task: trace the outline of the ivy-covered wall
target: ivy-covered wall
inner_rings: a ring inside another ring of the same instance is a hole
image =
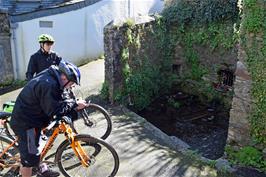
[[[229,0],[225,1],[212,0],[200,1],[201,0],[187,1],[180,1],[178,0],[170,2],[160,17],[155,17],[155,21],[142,24],[134,24],[135,22],[129,21],[122,25],[118,25],[108,26],[105,30],[106,80],[103,91],[109,89],[109,98],[130,105],[139,110],[145,107],[155,98],[168,91],[172,87],[176,87],[200,96],[202,100],[209,101],[215,98],[222,98],[225,103],[230,107],[231,99],[231,93],[223,95],[216,92],[213,87],[213,82],[217,81],[217,71],[225,67],[230,70],[234,71],[237,58],[236,51],[237,35],[236,31],[237,27],[235,24],[238,18],[238,10],[236,5],[236,1]],[[179,72],[172,72],[177,64]]]
[[[173,46],[169,56],[174,59],[174,63],[181,63],[180,68],[181,70],[179,79],[180,79],[179,85],[181,85],[183,90],[191,92],[191,94],[199,95],[202,100],[209,101],[215,99],[219,99],[229,107],[230,107],[232,96],[232,91],[221,94],[214,89],[214,84],[218,82],[218,74],[219,70],[227,69],[234,72],[237,59],[237,51],[236,46],[238,39],[237,28],[238,30],[238,15],[237,0],[225,0],[221,1],[217,0],[207,0],[203,1],[197,0],[192,1],[172,0],[168,2],[162,15],[165,20],[169,30],[170,46]]]
[[[141,17],[138,19],[128,19],[125,23],[115,24],[111,24],[105,27],[105,83],[102,91],[112,101],[119,102],[128,105],[137,110],[140,110],[149,105],[154,98],[169,89],[171,85],[172,76],[171,71],[170,58],[165,60],[162,54],[162,50],[159,49],[158,44],[162,42],[157,40],[165,40],[158,35],[165,35],[165,26],[159,17]]]
[[[244,61],[250,73],[252,81],[251,90],[251,113],[249,117],[251,135],[257,143],[262,143],[266,148],[266,71],[266,12],[266,4],[265,0],[243,0],[243,12],[241,32],[241,46],[245,53],[244,57]]]

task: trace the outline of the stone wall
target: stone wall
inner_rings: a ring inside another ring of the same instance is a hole
[[[122,81],[121,58],[121,54],[123,47],[124,42],[123,40],[123,36],[121,32],[115,28],[113,28],[113,21],[104,28],[104,43],[105,63],[105,82],[107,83],[109,94],[109,98],[112,103],[114,102],[114,93],[115,89],[119,89],[121,87]]]
[[[127,64],[129,68],[133,72],[137,70],[144,64],[145,60],[148,60],[149,64],[154,65],[158,64],[160,53],[156,45],[151,45],[155,43],[154,42],[148,31],[150,31],[155,21],[152,17],[147,16],[143,16],[128,20],[132,23],[133,27],[125,21],[124,22],[120,21],[116,23],[112,22],[105,27],[104,32],[104,42],[105,64],[105,82],[107,83],[109,92],[109,98],[111,102],[115,101],[118,92],[122,93],[125,86],[125,73],[124,69]],[[131,39],[136,41],[129,41],[131,37],[135,39]]]
[[[239,61],[237,63],[237,68],[235,74],[236,77],[234,83],[234,95],[230,112],[229,128],[228,133],[228,143],[231,144],[236,144],[242,146],[248,145],[250,142],[250,124],[248,118],[250,114],[251,108],[251,96],[250,92],[251,88],[251,83],[252,81],[247,69],[246,64],[244,61],[244,57],[243,56],[244,52],[240,47],[239,51],[239,55],[238,57]]]
[[[142,23],[135,22],[133,33],[133,38],[140,38],[138,42],[140,47],[137,51],[134,43],[128,46],[128,41],[127,34],[130,27],[126,25],[119,25],[111,23],[105,27],[104,41],[105,47],[105,59],[106,57],[105,66],[105,81],[108,83],[110,100],[114,102],[115,95],[117,91],[122,89],[124,84],[123,71],[123,53],[125,48],[129,49],[128,63],[131,69],[140,67],[135,63],[143,62],[146,57],[152,66],[157,66],[163,63],[169,71],[181,78],[186,78],[186,74],[192,71],[191,64],[187,58],[187,49],[183,43],[181,36],[178,36],[176,27],[174,26],[167,31],[163,32],[155,32],[155,30],[163,26],[156,26],[159,19],[153,20],[138,20]],[[235,46],[229,49],[219,48],[214,50],[207,45],[197,44],[193,45],[193,52],[197,53],[198,60],[199,60],[198,64],[209,73],[204,75],[203,81],[204,79],[208,84],[210,88],[214,82],[218,82],[218,75],[217,71],[221,69],[227,69],[233,72],[235,71],[237,59],[237,51]],[[202,82],[196,83],[196,79],[189,87],[186,91],[192,91],[192,94],[201,94],[200,91],[196,92],[194,91],[202,87],[198,85],[203,83]],[[231,23],[231,27],[224,25],[228,34],[223,34],[227,37],[231,37],[233,33],[233,23]],[[227,94],[226,101],[230,107],[232,100],[230,94]],[[148,35],[146,31],[150,31],[152,35]],[[162,60],[170,60],[164,64]],[[173,52],[174,54],[168,55],[169,52]],[[168,49],[174,46],[174,50]],[[192,81],[189,78],[185,81]],[[175,41],[171,44],[169,42],[171,41]],[[202,92],[206,92],[204,88]],[[168,35],[164,33],[169,33],[170,35]],[[153,37],[157,35],[157,38]],[[190,87],[196,87],[193,89]]]
[[[228,102],[231,106],[230,113],[228,137],[228,143],[235,143],[241,146],[247,145],[252,141],[250,136],[251,132],[249,117],[252,109],[251,105],[253,101],[251,97],[251,88],[252,80],[247,68],[247,57],[245,49],[241,41],[239,45],[234,44],[229,50],[227,50],[216,48],[215,50],[211,49],[206,45],[193,45],[193,50],[197,52],[199,60],[199,64],[208,70],[208,74],[204,76],[204,79],[210,83],[217,81],[217,69],[224,69],[224,65],[226,67],[234,73],[234,82],[233,87],[234,94],[229,96]],[[115,91],[121,89],[123,82],[122,59],[123,49],[127,42],[124,36],[126,33],[126,28],[115,25],[112,23],[105,28],[105,36],[104,40],[105,46],[105,80],[108,84],[110,97],[110,101],[114,101]],[[174,47],[173,64],[179,66],[178,72],[180,76],[190,69],[189,63],[186,63],[184,44],[180,43],[175,41]],[[226,28],[231,35],[234,33],[234,24],[230,23]],[[157,56],[157,58],[152,57],[150,58],[158,59],[161,51],[159,50],[156,52],[149,51],[148,55],[152,54]],[[157,49],[153,42],[149,41],[147,46],[153,46],[153,50]],[[153,24],[155,22],[148,21],[144,26],[146,27]],[[145,49],[140,49],[140,51],[145,51]],[[195,91],[190,88],[187,90]],[[132,55],[137,54],[133,52]],[[226,39],[229,36],[225,36]],[[251,42],[254,39],[250,39]],[[255,38],[254,36],[250,38]]]
[[[265,1],[260,0],[256,1],[243,1],[243,12],[240,31],[240,44],[238,52],[238,60],[236,74],[235,72],[236,78],[234,84],[234,96],[232,106],[230,113],[230,124],[228,138],[228,142],[234,145],[245,146],[254,145],[261,149],[265,149],[266,141],[266,119],[265,108],[266,104],[265,100],[266,96],[266,89],[265,85],[266,81],[266,75],[265,71],[266,67],[265,52],[266,46],[265,39],[266,33],[265,20],[266,14],[264,13],[266,9],[266,5]],[[253,142],[259,142],[256,144]]]
[[[204,103],[212,102],[212,100],[219,100],[219,102],[224,104],[229,113],[232,101],[233,89],[232,83],[233,83],[237,60],[237,42],[228,40],[234,37],[234,30],[233,28],[235,21],[229,21],[223,22],[223,21],[218,24],[211,24],[204,26],[198,26],[198,28],[187,26],[184,30],[185,32],[180,31],[174,23],[171,27],[171,31],[173,38],[177,38],[174,44],[175,49],[174,50],[173,63],[179,70],[179,74],[181,82],[180,85],[182,90],[190,94],[197,95]],[[217,33],[213,35],[211,29],[216,28]],[[223,36],[218,39],[215,36]],[[226,72],[227,75],[222,74]],[[217,44],[214,44],[215,40]],[[225,44],[231,44],[226,46]]]
[[[8,18],[8,16],[6,12],[0,11],[0,64],[1,62],[0,69],[0,84],[6,83],[12,81],[14,78],[13,69],[11,52],[10,35],[10,28]]]

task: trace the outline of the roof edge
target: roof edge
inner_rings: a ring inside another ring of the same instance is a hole
[[[103,0],[85,0],[83,1],[78,2],[71,4],[67,4],[63,6],[58,6],[50,7],[43,9],[37,10],[30,12],[19,14],[14,15],[10,14],[10,22],[12,23],[21,22],[38,18],[54,15],[64,13],[71,11],[77,10],[94,4]]]

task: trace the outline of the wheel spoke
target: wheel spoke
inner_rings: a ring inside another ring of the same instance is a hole
[[[85,153],[89,156],[90,160],[88,168],[82,165],[82,164],[71,148],[69,148],[69,143],[67,140],[62,146],[60,145],[56,159],[58,164],[59,168],[64,175],[69,176],[82,176],[86,175],[91,176],[111,176],[117,173],[119,164],[119,160],[116,152],[111,146],[104,142],[100,140],[92,138],[86,135],[78,135],[76,138],[80,143]]]

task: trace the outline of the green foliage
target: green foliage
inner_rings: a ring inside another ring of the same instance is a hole
[[[182,0],[171,0],[168,4],[164,10],[162,14],[166,18],[169,23],[177,23],[182,25],[185,24],[185,25],[192,24],[204,24],[218,21],[230,19],[234,19],[238,18],[238,14],[239,12],[237,6],[237,0],[229,0],[225,1],[217,0],[194,0],[190,1]]]
[[[107,83],[108,82],[104,82],[102,85],[102,87],[100,91],[100,94],[103,99],[108,100],[109,98],[109,87]]]
[[[253,147],[248,146],[244,147],[239,150],[235,150],[230,146],[226,146],[226,148],[225,150],[227,154],[229,161],[234,164],[240,164],[246,166],[252,166],[259,169],[263,171],[266,171],[266,160],[264,159],[263,158],[263,153],[255,148]]]
[[[265,147],[266,143],[266,72],[265,74],[266,66],[266,17],[265,10],[266,6],[259,1],[253,0],[244,0],[244,9],[243,24],[243,28],[240,35],[241,42],[247,55],[246,61],[248,65],[248,70],[250,71],[252,79],[252,86],[251,91],[253,103],[252,106],[252,111],[250,116],[251,130],[251,135],[258,143],[262,143]]]
[[[12,85],[13,81],[14,83],[13,79],[10,79],[5,81],[1,83],[0,84],[0,88],[6,87],[7,86]]]
[[[173,107],[177,109],[179,109],[181,107],[181,103],[177,101],[172,98],[169,98],[168,100],[168,104]]]
[[[124,26],[131,27],[135,25],[135,23],[133,19],[132,18],[128,18],[124,24]]]
[[[134,106],[137,110],[140,110],[144,108],[149,105],[153,98],[159,94],[160,84],[160,73],[157,67],[146,64],[141,68],[137,71],[130,75],[126,80],[126,91],[130,98]]]
[[[196,51],[191,48],[186,48],[185,53],[186,61],[188,65],[189,72],[188,73],[187,72],[185,77],[186,77],[190,79],[198,81],[201,80],[204,75],[208,73],[207,69],[200,65],[198,54]]]
[[[195,46],[202,46],[211,52],[219,50],[219,53],[230,50],[235,47],[238,40],[238,33],[233,33],[232,22],[228,21],[229,22],[217,23],[210,23],[206,25],[198,26],[194,26],[184,27],[172,30],[172,33],[178,34],[178,38],[174,37],[172,38],[177,38],[176,40],[183,49],[184,53],[183,55],[185,59],[186,67],[181,76],[181,81],[180,85],[182,86],[183,90],[189,90],[190,93],[198,95],[202,101],[210,101],[214,99],[218,99],[227,106],[231,105],[230,104],[230,100],[231,94],[222,95],[216,91],[214,89],[210,81],[203,79],[208,76],[211,72],[216,73],[217,71],[212,68],[204,66],[203,65],[202,61],[200,61],[200,57],[198,52],[195,48]],[[231,26],[230,30],[227,26]]]
[[[104,59],[105,58],[104,54],[100,54],[98,58],[99,59]]]
[[[266,22],[262,19],[264,19],[265,12],[264,14],[265,9],[261,8],[257,5],[256,0],[244,0],[244,6],[245,16],[249,16],[243,22],[243,28],[244,28],[249,32],[259,32],[265,24],[263,23]]]
[[[0,88],[8,87],[9,86],[14,88],[14,89],[22,87],[28,82],[24,80],[6,80],[6,81],[0,84]]]
[[[193,88],[203,95],[209,99],[215,97],[214,92],[210,92],[211,88],[203,79],[204,76],[210,73],[209,69],[202,65],[197,50],[193,47],[197,45],[206,46],[210,46],[211,50],[219,49],[230,50],[235,46],[238,36],[233,36],[232,28],[227,28],[232,25],[232,18],[236,20],[238,11],[234,5],[235,1],[233,0],[228,4],[221,2],[207,0],[203,2],[196,0],[192,4],[187,1],[178,1],[173,5],[167,7],[162,16],[155,16],[156,20],[154,24],[145,25],[135,25],[128,20],[124,25],[124,30],[126,42],[121,53],[121,57],[123,81],[123,88],[116,92],[115,98],[121,102],[128,102],[138,110],[142,109],[150,103],[153,99],[161,94],[167,93],[174,83],[176,84],[181,79],[171,73],[173,60],[175,57],[175,49],[178,44],[183,48],[186,65],[186,73],[181,78],[182,81],[195,81],[199,83]],[[154,51],[150,51],[150,47],[156,49],[156,54],[159,60],[156,62],[151,62],[153,59]],[[177,20],[179,25],[171,26],[169,22],[173,22]],[[218,20],[230,19],[228,24],[227,22],[219,23]],[[147,45],[142,42],[148,39]],[[181,105],[175,104],[176,108]],[[202,23],[200,26],[198,22]],[[197,10],[195,12],[195,6]]]

